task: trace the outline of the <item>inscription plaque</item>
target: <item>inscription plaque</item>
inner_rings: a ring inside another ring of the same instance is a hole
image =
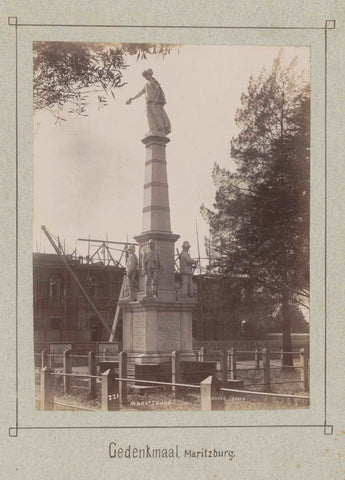
[[[159,346],[160,350],[165,351],[172,351],[181,349],[181,336],[180,321],[180,317],[179,313],[169,312],[161,312],[159,322]]]
[[[133,320],[133,349],[135,350],[144,351],[145,349],[146,343],[145,339],[146,335],[146,327],[144,315],[145,314],[142,313],[134,315]]]

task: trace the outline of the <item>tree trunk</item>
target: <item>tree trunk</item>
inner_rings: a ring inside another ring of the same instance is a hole
[[[283,352],[282,363],[283,369],[285,365],[286,367],[294,366],[293,361],[292,349],[291,334],[291,323],[289,303],[289,293],[285,288],[282,293],[282,345]]]

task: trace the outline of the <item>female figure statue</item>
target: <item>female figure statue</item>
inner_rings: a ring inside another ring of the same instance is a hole
[[[134,97],[129,99],[125,104],[130,104],[134,100],[145,94],[146,102],[146,109],[150,132],[151,133],[157,132],[163,134],[169,134],[171,131],[171,125],[168,117],[164,109],[164,105],[166,104],[166,100],[165,95],[158,81],[154,78],[152,69],[144,70],[142,74],[147,81],[145,87]]]

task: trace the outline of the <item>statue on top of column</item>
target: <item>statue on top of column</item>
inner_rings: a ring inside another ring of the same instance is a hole
[[[166,104],[166,99],[162,88],[156,79],[154,78],[152,69],[149,69],[142,72],[142,74],[147,81],[146,85],[144,87],[136,96],[129,98],[126,104],[130,104],[134,100],[145,94],[146,102],[146,109],[150,132],[151,133],[158,133],[168,135],[171,131],[171,125],[168,117],[164,109],[164,105]]]

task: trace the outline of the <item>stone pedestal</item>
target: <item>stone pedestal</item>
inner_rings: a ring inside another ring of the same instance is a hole
[[[121,305],[123,309],[123,348],[128,354],[128,358],[133,358],[134,363],[158,363],[170,361],[169,355],[175,350],[181,352],[181,358],[184,360],[195,360],[195,356],[192,351],[192,315],[193,303],[187,304],[175,301],[176,302],[146,301],[144,300],[139,302],[132,302]]]
[[[128,354],[128,359],[135,358],[135,363],[158,363],[169,360],[167,355],[175,350],[180,351],[183,359],[195,360],[192,350],[192,310],[195,303],[193,300],[178,301],[175,283],[175,243],[179,236],[171,232],[169,200],[166,161],[166,146],[170,139],[164,135],[157,133],[150,133],[142,140],[146,149],[143,214],[142,233],[134,238],[139,244],[139,289],[136,302],[121,302],[123,313],[123,348]],[[145,275],[143,267],[144,250],[149,248],[148,243],[152,238],[155,242],[155,246],[159,253],[162,266],[159,281],[159,291],[157,297],[146,297],[145,286]]]

